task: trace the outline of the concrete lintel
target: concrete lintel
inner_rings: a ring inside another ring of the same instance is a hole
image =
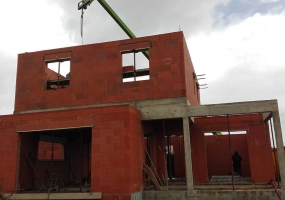
[[[49,193],[37,193],[19,194],[14,194],[11,196],[11,200],[31,200],[50,199],[56,200],[60,199],[69,199],[71,200],[76,199],[80,200],[87,199],[91,199],[93,200],[102,198],[102,193],[98,193],[100,192],[96,193]]]
[[[149,120],[162,119],[181,118],[184,116],[186,116],[186,110],[187,106],[184,104],[170,104],[168,105],[159,105],[146,107],[142,107],[140,108],[141,114],[141,120]]]
[[[100,104],[94,104],[77,106],[65,107],[55,108],[41,109],[37,110],[19,111],[13,113],[15,114],[19,114],[34,113],[43,112],[56,111],[60,111],[74,109],[82,109],[86,108],[103,107],[109,106],[126,105],[131,105],[135,107],[140,110],[141,108],[145,108],[154,106],[170,105],[176,104],[177,105],[181,104],[182,105],[190,105],[190,104],[186,97],[177,97],[173,98],[165,98],[161,99],[143,100],[134,101],[122,102],[116,102]]]
[[[137,101],[134,106],[139,110],[141,111],[141,120],[148,120],[163,119],[180,118],[184,116],[185,116],[186,112],[187,104],[187,98],[183,97],[180,97],[176,98],[171,98],[159,99],[151,100]]]
[[[188,106],[187,109],[187,114],[189,117],[210,116],[221,115],[225,115],[229,114],[230,115],[241,114],[260,113],[269,112],[273,111],[278,110],[277,105],[277,100],[266,100],[264,101],[260,101],[240,102],[235,103],[217,104],[208,105],[194,106]]]
[[[188,101],[186,97],[178,97],[174,98],[170,98],[158,99],[146,100],[142,100],[133,102],[135,107],[139,109],[139,108],[152,106],[159,105],[163,105],[180,104],[187,104]]]

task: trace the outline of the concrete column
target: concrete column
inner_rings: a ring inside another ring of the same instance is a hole
[[[188,117],[184,117],[183,120],[183,127],[184,143],[185,157],[186,171],[186,175],[187,191],[191,191],[194,190],[193,177],[192,165],[191,150],[190,136],[189,121]]]
[[[282,133],[280,119],[278,108],[277,110],[272,112],[272,114],[274,125],[274,129],[276,141],[277,152],[279,165],[281,180],[281,186],[282,190],[285,190],[285,162],[284,149]]]

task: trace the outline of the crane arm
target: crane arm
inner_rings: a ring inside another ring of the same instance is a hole
[[[115,12],[109,5],[105,0],[98,0],[98,1],[102,6],[116,22],[130,38],[136,38],[136,36],[134,34],[120,18]]]
[[[128,27],[121,19],[116,13],[109,5],[105,0],[97,0],[102,6],[116,22],[130,38],[136,38],[136,36],[134,34]],[[148,51],[144,51],[142,52],[147,59],[149,59],[149,53]]]
[[[123,30],[130,38],[136,38],[136,36],[134,34],[128,27],[121,19],[116,13],[109,5],[105,0],[97,0],[101,5],[109,14]],[[89,5],[95,0],[82,0],[82,1],[78,3],[78,10],[83,9],[87,9],[87,6],[91,6]],[[144,51],[142,52],[147,59],[149,59],[149,53],[148,51]]]

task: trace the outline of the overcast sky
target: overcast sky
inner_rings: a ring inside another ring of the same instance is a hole
[[[201,91],[201,100],[203,104],[276,99],[278,100],[282,124],[285,129],[285,95],[284,91],[285,83],[285,0],[160,0],[106,0],[110,5],[136,35],[137,37],[178,31],[183,30],[197,74],[206,74],[206,79],[199,84],[207,83],[209,88]],[[22,53],[81,44],[80,31],[80,18],[81,12],[77,10],[77,4],[79,0],[16,0],[1,2],[0,23],[1,27],[0,38],[0,83],[2,87],[0,94],[0,115],[13,113],[17,58],[17,54]],[[96,0],[84,13],[84,44],[97,43],[128,38],[126,35],[106,12]]]

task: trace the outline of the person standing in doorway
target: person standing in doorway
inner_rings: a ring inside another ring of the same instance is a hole
[[[232,157],[233,167],[235,175],[241,175],[241,164],[242,158],[238,153],[236,150],[234,154]]]

